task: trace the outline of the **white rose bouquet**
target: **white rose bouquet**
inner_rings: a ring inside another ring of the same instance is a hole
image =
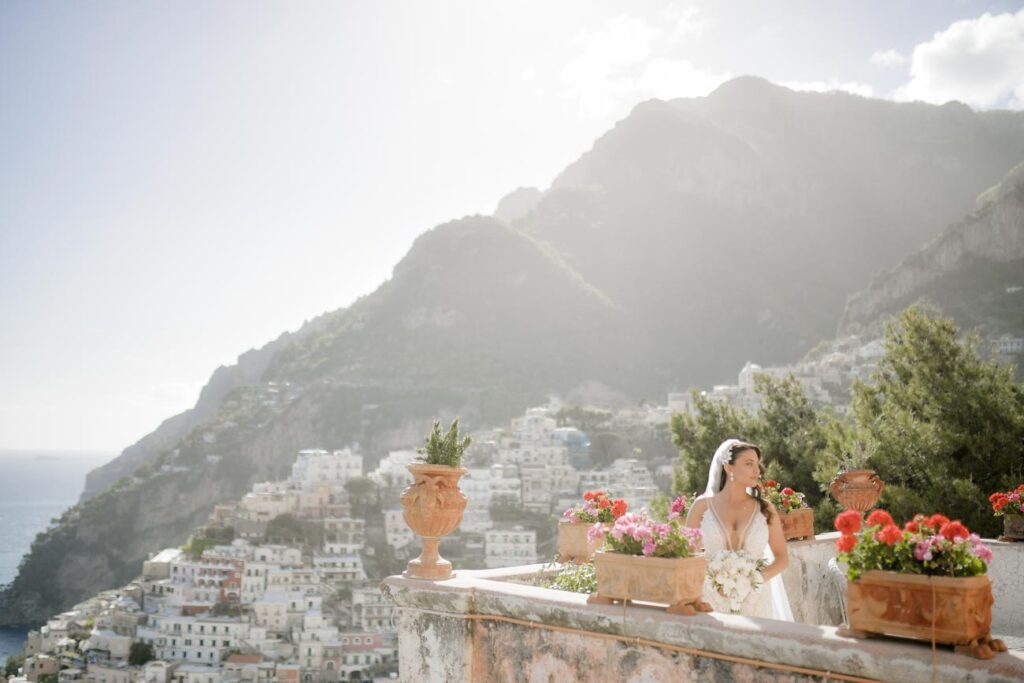
[[[763,585],[764,578],[760,570],[766,566],[764,559],[757,559],[742,551],[725,550],[716,554],[708,563],[706,581],[712,590],[722,596],[733,613],[738,613],[745,599]]]

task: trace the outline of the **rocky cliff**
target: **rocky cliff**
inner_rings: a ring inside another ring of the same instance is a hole
[[[1024,331],[1024,293],[1015,288],[1024,287],[1024,162],[1010,171],[1000,183],[978,197],[977,210],[960,222],[949,227],[920,250],[903,260],[895,267],[876,276],[868,288],[851,296],[839,326],[840,334],[853,333],[881,318],[893,315],[915,301],[923,300],[933,304],[954,317],[962,328],[982,327],[989,333],[1011,332],[1018,334]]]

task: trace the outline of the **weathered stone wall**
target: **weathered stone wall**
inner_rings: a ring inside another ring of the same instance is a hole
[[[842,622],[839,592],[834,577],[829,573],[828,563],[836,554],[834,543],[839,533],[819,534],[814,540],[792,542],[788,544],[790,564],[783,576],[795,620],[804,624],[837,625]],[[986,544],[994,551],[988,574],[991,581],[994,598],[992,632],[998,635],[1024,639],[1024,547],[1024,543],[1009,543],[986,539]]]
[[[993,551],[993,558],[989,566],[988,574],[991,579],[994,599],[992,629],[993,633],[1001,635],[1024,639],[1024,543],[1012,543],[993,541],[985,541]]]
[[[939,647],[934,654],[928,644],[898,639],[859,640],[838,635],[834,627],[773,621],[726,614],[671,615],[652,605],[587,605],[586,596],[529,585],[541,565],[485,572],[458,571],[451,581],[432,582],[393,577],[384,581],[383,592],[398,605],[400,613],[400,667],[402,680],[419,682],[588,681],[684,681],[727,680],[787,681],[820,679],[829,672],[859,679],[894,681],[990,681],[998,683],[1024,680],[1024,652],[1003,653],[988,661],[955,654],[947,647]],[[796,610],[811,613],[809,593],[820,590],[816,570],[832,541],[826,537],[793,549],[795,576],[787,577]],[[1017,559],[1024,552],[1000,546],[999,552]],[[1012,609],[1020,603],[1013,599],[1004,609]]]
[[[842,622],[840,591],[829,571],[828,562],[836,556],[835,541],[839,533],[820,534],[813,540],[789,542],[788,546],[790,565],[782,575],[795,620],[799,623],[836,626]]]

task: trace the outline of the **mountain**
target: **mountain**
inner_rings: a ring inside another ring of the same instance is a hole
[[[136,468],[154,459],[161,451],[171,448],[194,428],[215,415],[225,397],[235,389],[259,383],[271,359],[286,346],[307,336],[318,330],[324,316],[320,316],[306,323],[295,333],[286,332],[259,349],[252,349],[240,355],[234,365],[218,367],[201,391],[196,404],[193,408],[168,418],[155,430],[124,450],[118,457],[88,473],[81,500],[85,501],[101,493],[122,477],[130,475]]]
[[[1024,113],[972,111],[963,105],[896,104],[839,93],[796,93],[756,78],[740,78],[704,98],[643,102],[543,191],[521,188],[501,203],[497,217],[471,216],[436,227],[419,237],[385,284],[345,309],[331,312],[210,381],[208,400],[146,439],[93,482],[93,493],[116,474],[132,473],[74,508],[37,539],[14,583],[0,595],[0,624],[37,621],[88,595],[132,578],[147,552],[183,541],[217,501],[239,497],[255,481],[282,476],[301,447],[339,448],[358,442],[369,464],[389,449],[417,444],[434,417],[461,416],[466,429],[499,424],[553,392],[578,396],[625,396],[629,400],[657,398],[674,389],[724,380],[749,358],[771,363],[795,360],[820,339],[831,336],[848,295],[971,210],[976,196],[1024,158]]]
[[[923,301],[933,304],[952,317],[962,329],[981,328],[989,334],[1024,335],[1024,246],[1024,162],[1010,171],[1001,182],[978,197],[977,209],[963,220],[950,226],[937,237],[893,268],[877,275],[867,288],[851,296],[839,326],[840,334],[855,333],[893,315],[914,302]]]

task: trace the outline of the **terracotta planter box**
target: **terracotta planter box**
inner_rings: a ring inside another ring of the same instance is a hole
[[[1005,651],[1005,645],[990,638],[993,599],[990,579],[986,576],[956,578],[907,574],[888,571],[868,571],[847,586],[848,635],[863,636],[874,634],[909,637],[924,641],[955,645],[956,651],[982,658],[991,658],[995,651]]]
[[[597,591],[588,598],[589,604],[610,604],[616,601],[639,601],[666,604],[669,613],[692,615],[700,611],[712,611],[712,607],[702,600],[703,585],[708,561],[703,554],[686,558],[661,558],[630,555],[599,550],[593,556],[597,581]]]
[[[587,535],[592,524],[581,522],[574,523],[567,520],[560,520],[558,527],[558,539],[559,561],[563,563],[570,561],[578,563],[589,562],[595,551],[602,545],[601,540],[588,541]]]
[[[780,514],[780,518],[783,530],[786,540],[811,539],[814,537],[814,525],[813,527],[814,516],[813,509],[809,508],[801,508],[790,512]]]
[[[1024,541],[1024,515],[1009,514],[1004,516],[1004,539],[1011,541]]]

